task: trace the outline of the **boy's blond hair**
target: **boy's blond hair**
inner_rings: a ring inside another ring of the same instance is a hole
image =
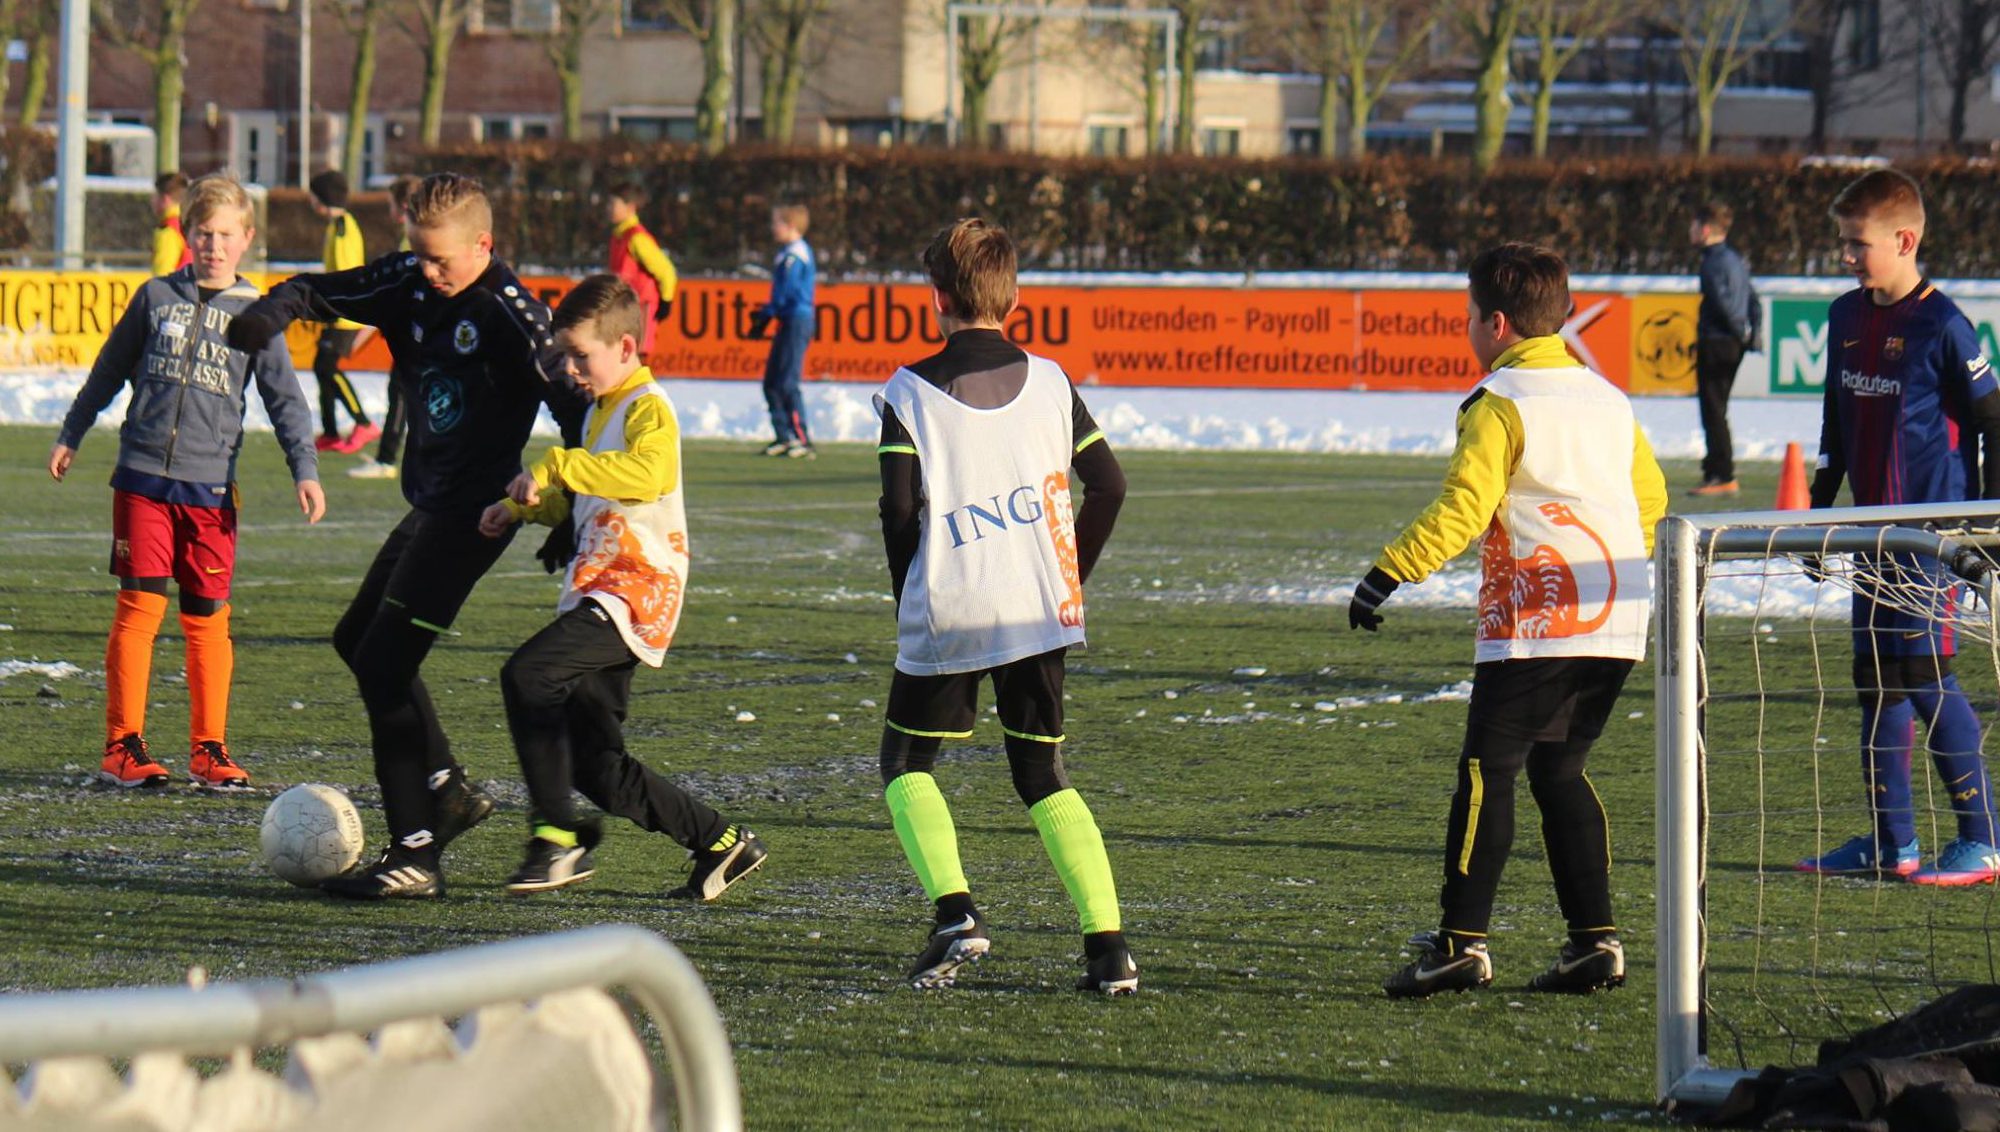
[[[773,209],[773,215],[788,226],[794,229],[802,236],[808,231],[810,223],[810,212],[805,204],[788,202],[776,205]]]
[[[479,233],[490,233],[492,228],[492,211],[490,202],[479,181],[469,176],[446,172],[427,176],[411,195],[407,211],[409,223],[415,227],[434,228],[453,226]]]
[[[568,331],[608,344],[617,343],[621,336],[630,336],[637,342],[643,340],[644,322],[640,299],[630,284],[615,275],[600,273],[585,278],[558,303],[551,321],[551,331],[558,334]]]
[[[1828,213],[1837,220],[1880,220],[1897,229],[1910,228],[1921,234],[1925,229],[1926,215],[1920,188],[1912,178],[1897,170],[1884,168],[1869,171],[1844,188],[1835,198]]]
[[[1002,322],[1014,307],[1018,296],[1016,250],[1006,231],[979,218],[963,218],[939,231],[923,253],[923,263],[933,285],[947,302],[949,316],[972,322]]]
[[[217,209],[234,208],[240,210],[246,232],[254,229],[254,206],[246,188],[226,171],[206,175],[194,181],[187,187],[182,207],[184,228],[191,234]]]

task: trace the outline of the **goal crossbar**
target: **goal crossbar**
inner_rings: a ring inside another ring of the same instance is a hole
[[[2000,503],[1969,502],[1895,507],[1725,513],[1668,517],[1659,525],[1655,551],[1657,940],[1656,1097],[1662,1103],[1717,1104],[1751,1071],[1714,1067],[1708,1059],[1704,953],[1706,942],[1704,814],[1708,803],[1701,707],[1704,688],[1702,594],[1706,564],[1717,559],[1829,554],[1911,554],[1934,559],[1984,592],[1994,583],[1992,560],[1976,548],[1993,542],[1992,528],[2000,522]],[[1985,533],[1960,532],[1967,525],[1979,525]]]
[[[125,1056],[152,1049],[219,1055],[237,1048],[273,1045],[336,1033],[369,1031],[393,1022],[433,1016],[456,1017],[495,1002],[526,1000],[580,987],[621,988],[656,1020],[671,1070],[678,1104],[678,1129],[726,1132],[742,1128],[740,1096],[733,1057],[723,1021],[697,971],[684,955],[660,937],[640,927],[616,925],[484,945],[296,979],[184,987],[128,988],[0,996],[0,1063],[76,1055]]]

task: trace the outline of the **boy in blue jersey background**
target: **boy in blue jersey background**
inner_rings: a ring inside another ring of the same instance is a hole
[[[1845,479],[1858,507],[2000,498],[2000,387],[1966,315],[1921,274],[1916,255],[1926,226],[1921,193],[1909,176],[1885,169],[1868,172],[1839,193],[1829,210],[1839,229],[1842,266],[1854,274],[1860,286],[1834,300],[1829,310],[1821,450],[1810,496],[1814,508],[1829,507]],[[1897,607],[1881,582],[1857,584],[1853,599],[1854,680],[1862,709],[1862,765],[1876,828],[1798,866],[1803,872],[1891,874],[1934,886],[1989,883],[2000,876],[2000,856],[1989,779],[1981,756],[1981,725],[1950,667],[1956,647],[1948,620],[1958,591],[1936,560],[1895,554],[1873,564],[1870,574],[1926,583],[1938,605],[1926,614]],[[1928,866],[1922,864],[1911,791],[1911,758],[1919,718],[1926,729],[1927,746],[1956,816],[1957,835]]]
[[[771,299],[751,314],[750,338],[762,338],[770,322],[777,322],[762,384],[776,438],[763,451],[763,455],[810,459],[815,455],[807,427],[801,384],[805,353],[815,335],[816,258],[804,236],[809,224],[809,212],[803,204],[782,204],[773,209],[771,230],[774,240],[780,245],[773,265]]]

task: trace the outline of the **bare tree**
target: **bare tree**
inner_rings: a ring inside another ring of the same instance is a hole
[[[1437,23],[1434,5],[1416,0],[1400,0],[1394,3],[1370,3],[1365,0],[1262,0],[1251,22],[1259,47],[1284,60],[1287,65],[1319,78],[1317,155],[1330,159],[1338,153],[1339,107],[1344,100],[1349,110],[1348,153],[1356,157],[1366,152],[1366,128],[1383,93],[1410,69]]]
[[[185,46],[188,24],[200,0],[94,0],[93,11],[97,32],[112,43],[141,57],[153,71],[157,169],[177,170],[180,163],[180,130],[185,87]]]
[[[574,140],[581,136],[582,103],[582,76],[585,42],[591,30],[599,21],[613,13],[616,0],[554,0],[551,27],[540,36],[544,51],[556,73],[559,88],[563,137]]]
[[[19,0],[0,0],[0,43],[7,43],[21,36],[26,20],[19,10],[20,6]],[[4,117],[7,98],[10,92],[11,73],[4,60],[0,60],[0,117]]]
[[[1180,153],[1190,153],[1194,150],[1195,124],[1196,66],[1204,22],[1214,17],[1221,7],[1220,0],[1166,0],[1165,6],[1179,15],[1178,42],[1174,45],[1179,81],[1174,132],[1174,150]]]
[[[20,13],[15,35],[28,43],[28,53],[22,87],[22,104],[18,121],[24,126],[33,126],[38,119],[47,94],[54,53],[55,22],[51,17],[54,11],[31,0]]]
[[[703,65],[702,83],[696,104],[696,134],[701,148],[708,153],[720,152],[728,142],[728,122],[734,74],[735,45],[739,0],[663,0],[663,8],[670,19],[694,38],[702,47]]]
[[[1526,0],[1460,0],[1457,18],[1472,47],[1475,59],[1475,128],[1472,153],[1474,168],[1483,175],[1492,169],[1504,149],[1506,126],[1513,106],[1509,90],[1512,50]]]
[[[754,7],[747,13],[747,38],[757,50],[760,63],[760,105],[765,141],[783,145],[791,144],[794,131],[798,98],[810,62],[808,49],[816,22],[830,10],[832,0],[754,0]]]
[[[1966,141],[1968,98],[1972,85],[1987,77],[1994,63],[1996,47],[2000,47],[2000,0],[1919,0],[1925,7],[1925,21],[1943,66],[1945,84],[1950,96],[1946,136],[1953,151],[1964,150]]]
[[[1678,33],[1680,58],[1694,98],[1697,119],[1696,156],[1706,158],[1712,150],[1715,106],[1732,77],[1748,60],[1771,43],[1781,29],[1757,29],[1749,22],[1757,0],[1668,0],[1661,11],[1669,26]]]
[[[354,56],[351,67],[346,131],[344,141],[342,168],[349,181],[356,185],[362,184],[366,124],[377,63],[377,41],[382,19],[392,0],[334,0],[331,7],[354,44]]]
[[[1618,0],[1528,0],[1522,15],[1521,31],[1536,42],[1537,53],[1532,76],[1531,151],[1536,158],[1546,157],[1554,86],[1564,70],[1594,41],[1604,36],[1625,17],[1626,7]]]
[[[1029,40],[1033,25],[1031,19],[1006,15],[982,15],[960,15],[947,33],[955,37],[960,98],[960,144],[980,150],[988,145],[988,98],[999,75],[1019,61],[1018,57]]]
[[[440,139],[447,73],[451,52],[465,21],[467,10],[466,0],[407,0],[407,14],[413,18],[402,21],[403,29],[424,53],[424,68],[420,109],[419,136],[424,145],[436,145]]]

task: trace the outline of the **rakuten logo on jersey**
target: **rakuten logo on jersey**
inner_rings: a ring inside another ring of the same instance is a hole
[[[1044,512],[1040,495],[1034,486],[1024,484],[1003,496],[996,495],[981,503],[971,503],[944,513],[943,520],[954,550],[981,540],[991,535],[1034,525],[1043,520]]]
[[[1885,377],[1843,369],[1840,376],[1842,388],[1860,397],[1901,397],[1902,385],[1900,379]]]

